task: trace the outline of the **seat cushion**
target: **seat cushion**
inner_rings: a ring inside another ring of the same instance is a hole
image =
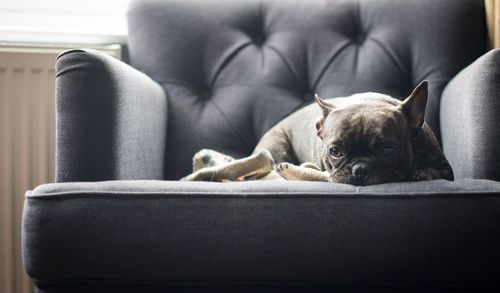
[[[63,283],[100,282],[167,284],[292,284],[374,285],[379,284],[412,285],[499,286],[500,230],[500,182],[480,180],[463,180],[455,182],[438,180],[427,182],[399,183],[362,187],[329,183],[299,182],[263,182],[223,183],[156,181],[116,181],[89,183],[64,183],[43,185],[27,193],[24,212],[23,233],[23,256],[26,270],[40,287]]]

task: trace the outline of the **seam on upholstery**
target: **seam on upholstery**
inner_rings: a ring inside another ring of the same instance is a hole
[[[339,54],[347,47],[353,42],[347,40],[342,44],[341,44],[339,49],[338,49],[334,52],[332,54],[327,60],[327,61],[321,70],[320,73],[317,78],[314,82],[312,88],[315,89],[316,89],[319,83],[326,71],[330,65]]]
[[[356,76],[357,75],[360,62],[360,57],[361,45],[358,43],[354,42],[350,43],[354,46],[354,55],[355,53],[354,63],[353,67],[355,71]]]
[[[163,85],[175,85],[182,86],[190,88],[192,88],[194,87],[190,84],[186,82],[179,81],[172,79],[168,79],[164,80],[160,80],[156,81],[158,84]]]
[[[281,52],[272,46],[268,45],[265,46],[274,52],[275,52],[282,61],[286,67],[289,72],[298,84],[302,86],[302,84],[296,73],[288,62],[281,53]]]
[[[356,6],[356,16],[355,21],[357,26],[361,29],[361,13],[360,2],[361,1],[357,0],[355,4]]]
[[[305,83],[301,84],[303,89],[304,89],[308,92],[312,91],[316,91],[316,89],[311,87],[311,85],[310,80],[311,82],[309,66],[308,50],[303,50],[302,52],[303,54],[303,58],[302,56],[305,65],[304,68],[305,73],[304,75],[305,77],[304,82]]]
[[[264,49],[265,47],[264,44],[261,48],[261,70],[264,71],[265,71],[265,61],[266,61],[265,57],[265,53]]]
[[[74,49],[61,53],[56,59],[56,71],[55,76],[56,78],[68,73],[78,70],[79,71],[86,72],[93,71],[97,67],[99,70],[108,74],[113,70],[112,66],[101,60],[100,56],[96,56],[92,50]],[[63,69],[58,68],[60,67],[59,62],[62,62],[61,58],[71,54],[78,54],[82,56],[82,58],[77,59],[76,64],[70,65]]]
[[[90,285],[95,284],[118,285],[137,285],[170,286],[176,287],[179,286],[191,286],[195,287],[200,285],[213,287],[224,286],[228,287],[245,285],[258,287],[265,286],[285,287],[290,286],[311,286],[329,288],[326,286],[355,287],[359,287],[360,285],[372,287],[385,286],[409,286],[410,289],[413,286],[422,287],[431,286],[445,287],[443,288],[454,287],[462,287],[465,285],[457,282],[433,282],[429,281],[425,282],[382,281],[378,282],[362,281],[364,282],[349,282],[306,280],[301,281],[291,280],[270,280],[266,279],[258,280],[193,280],[186,281],[182,280],[137,279],[115,279],[111,278],[101,279],[93,279],[89,278],[79,279],[55,279],[43,280],[39,278],[34,278],[35,285],[43,287],[45,286],[71,284],[75,283],[80,284],[86,284]],[[498,286],[482,284],[470,287],[472,288],[494,289]],[[329,292],[338,290],[329,290]]]
[[[452,78],[453,80],[453,76],[449,79],[442,78],[438,79],[432,79],[432,83],[435,84],[445,84],[447,85]],[[413,88],[414,87],[417,86],[419,82],[417,81],[416,83],[412,83]]]
[[[211,199],[218,198],[260,198],[264,199],[285,198],[339,198],[362,199],[378,199],[395,198],[411,200],[419,199],[460,197],[461,198],[496,197],[500,198],[500,191],[438,191],[399,193],[395,193],[389,194],[385,192],[361,192],[357,186],[356,191],[351,192],[335,193],[324,191],[320,192],[306,191],[303,192],[299,191],[261,192],[257,191],[227,191],[221,192],[205,191],[160,191],[156,192],[144,191],[78,191],[56,192],[41,194],[34,194],[26,195],[26,199],[33,200],[47,200],[72,197],[71,198],[80,197],[84,198],[95,197],[106,199],[104,196],[108,196],[127,199],[134,198],[144,198],[145,196],[169,198],[205,198],[208,194]]]
[[[212,100],[214,99],[208,99],[208,101],[207,102],[212,104],[217,110],[229,126],[231,129],[236,135],[244,145],[249,145],[250,143],[246,141],[246,139],[239,133],[241,132],[237,130],[229,120],[225,114],[219,106]]]
[[[365,35],[366,38],[367,36],[367,32],[365,32],[361,26],[362,24],[361,22],[360,1],[358,0],[354,2],[356,7],[355,13],[355,17],[354,21],[357,28],[359,30],[358,34]],[[353,41],[352,43],[354,44],[355,48],[355,63],[353,67],[356,74],[358,71],[359,61],[360,57],[360,53],[362,42],[360,45],[359,41]],[[360,36],[356,36],[357,38]]]
[[[86,50],[80,49],[70,49],[72,50],[65,51],[61,53],[56,57],[56,61],[60,59],[62,57],[68,54],[79,52],[79,53],[82,52],[87,52]]]
[[[370,37],[369,39],[367,36],[367,40],[371,40],[373,42],[388,55],[391,60],[398,68],[403,76],[405,80],[410,80],[409,78],[409,74],[405,69],[405,68],[401,62],[399,62],[395,55],[381,42],[375,38]]]
[[[134,285],[173,286],[174,288],[178,286],[191,286],[195,287],[200,285],[213,287],[222,286],[239,286],[244,285],[260,287],[265,286],[287,287],[290,286],[310,286],[328,288],[327,286],[353,287],[359,287],[360,285],[372,287],[385,286],[409,286],[410,289],[413,286],[422,287],[431,286],[435,286],[447,288],[452,287],[462,287],[467,284],[455,282],[434,282],[430,281],[424,282],[384,281],[378,282],[363,281],[351,282],[306,280],[301,281],[291,280],[270,280],[266,279],[258,280],[193,280],[186,281],[182,280],[137,279],[112,279],[114,278],[98,279],[85,278],[83,279],[55,279],[43,280],[39,278],[34,278],[35,285],[44,287],[45,286],[77,283],[78,284],[84,284],[129,285]],[[488,289],[498,288],[498,286],[484,284],[480,285],[476,285],[469,288],[479,288]],[[329,292],[338,290],[329,290]]]
[[[217,68],[209,84],[209,90],[211,91],[218,77],[223,70],[236,55],[239,52],[243,49],[252,44],[251,40],[246,40],[248,41],[244,41],[240,44],[233,45],[229,50],[229,52],[225,54],[225,58],[221,61],[219,63],[216,67]]]
[[[263,13],[264,15],[263,9],[264,11],[263,5],[264,5],[263,1],[259,1],[258,6],[258,24],[260,29],[260,33],[264,33],[264,30],[265,26],[263,22]]]

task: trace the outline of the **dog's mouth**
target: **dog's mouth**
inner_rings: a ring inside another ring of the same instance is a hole
[[[362,186],[371,185],[366,183],[369,181],[367,179],[351,178],[351,184],[357,186]],[[378,183],[374,183],[372,184],[376,184]]]
[[[367,180],[364,180],[356,178],[347,178],[344,180],[340,180],[334,177],[331,177],[330,175],[329,182],[334,183],[339,183],[352,185],[357,186],[364,186],[377,184],[384,183],[382,182],[371,182]]]
[[[364,178],[360,178],[351,176],[341,177],[335,176],[337,172],[332,172],[334,173],[330,173],[329,182],[333,183],[337,183],[348,184],[356,186],[367,186],[380,184],[387,183],[403,181],[403,179],[401,179],[397,176],[384,177],[375,175],[369,175]]]
[[[360,170],[359,165],[357,170],[353,170],[359,162],[355,164],[345,164],[334,167],[334,166],[329,160],[325,160],[324,165],[326,170],[329,174],[329,182],[336,183],[348,184],[356,186],[364,186],[403,181],[406,179],[406,173],[394,168],[386,167],[379,167],[375,164],[369,164],[365,163]]]

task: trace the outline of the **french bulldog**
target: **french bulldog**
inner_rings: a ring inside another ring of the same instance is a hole
[[[343,98],[336,98],[326,101],[316,95],[316,103],[308,106],[290,115],[268,131],[257,144],[254,154],[268,149],[277,165],[276,171],[285,178],[290,179],[327,181],[350,184],[359,186],[401,181],[413,181],[439,179],[454,180],[453,171],[444,155],[432,130],[423,120],[428,96],[428,81],[422,81],[407,98],[401,101],[390,96],[372,92],[357,94]],[[311,166],[297,166],[304,163]]]

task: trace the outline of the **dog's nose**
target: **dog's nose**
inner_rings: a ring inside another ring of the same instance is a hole
[[[353,166],[352,169],[352,174],[357,180],[364,181],[369,173],[369,167],[367,163],[365,163],[361,162],[363,163],[358,163]]]

